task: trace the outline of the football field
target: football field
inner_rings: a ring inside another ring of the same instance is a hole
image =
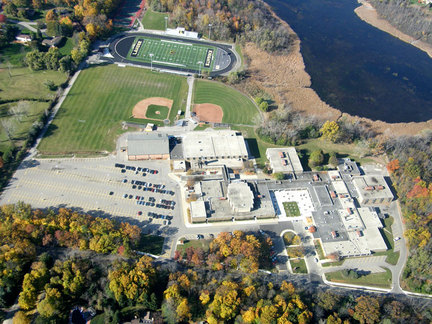
[[[128,54],[127,59],[134,61],[138,61],[155,64],[194,70],[199,71],[211,71],[214,64],[214,59],[216,52],[216,47],[208,45],[192,43],[190,42],[164,39],[160,39],[141,36],[137,36],[133,42]]]

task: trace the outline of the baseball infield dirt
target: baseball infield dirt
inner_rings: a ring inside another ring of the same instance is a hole
[[[135,105],[132,112],[132,117],[135,118],[140,118],[144,119],[148,118],[146,116],[147,108],[151,105],[165,106],[169,108],[168,116],[169,116],[173,102],[173,100],[165,98],[159,97],[153,97],[142,100]]]
[[[193,110],[196,114],[200,121],[210,122],[215,123],[221,123],[222,121],[223,116],[223,112],[222,108],[218,105],[207,103],[203,103],[205,104],[195,104]]]

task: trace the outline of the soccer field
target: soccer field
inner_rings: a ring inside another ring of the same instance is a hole
[[[214,64],[214,59],[216,52],[216,47],[180,41],[153,38],[141,36],[135,38],[129,51],[127,58],[134,61],[139,61],[143,62],[156,64],[188,69],[199,70],[201,67],[201,71],[211,71]]]

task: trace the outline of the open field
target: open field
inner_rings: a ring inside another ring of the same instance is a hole
[[[284,209],[287,216],[288,217],[295,217],[300,216],[300,213],[298,205],[296,202],[283,202]]]
[[[173,120],[178,110],[184,110],[187,92],[187,86],[186,79],[177,75],[156,73],[143,69],[129,67],[125,68],[120,68],[114,65],[93,67],[83,70],[68,95],[38,149],[43,154],[58,154],[74,152],[86,153],[106,151],[113,151],[115,147],[115,140],[122,131],[121,121],[135,121],[131,118],[133,106],[143,99],[157,96],[171,98],[174,102],[169,118]],[[145,123],[149,120],[137,119],[138,123]]]
[[[38,120],[42,114],[48,107],[48,103],[44,102],[30,101],[22,101],[18,102],[14,102],[0,105],[0,117],[2,126],[0,129],[0,151],[4,153],[13,142],[15,146],[19,146],[19,142],[25,140],[26,137],[34,122]],[[7,126],[10,133],[11,141],[9,139],[5,130]],[[13,114],[15,110],[18,114]]]
[[[163,120],[167,118],[169,110],[169,108],[165,106],[151,105],[147,108],[146,116],[147,118]]]
[[[211,81],[197,80],[194,87],[194,104],[212,103],[223,108],[223,123],[250,125],[254,125],[254,119],[259,113],[255,105],[247,96],[232,88],[221,83]]]
[[[390,288],[391,284],[392,275],[389,269],[385,268],[385,272],[378,273],[374,273],[363,275],[356,279],[344,277],[341,271],[330,272],[325,274],[327,280],[332,282],[353,284],[358,285],[365,285],[373,287]]]
[[[145,29],[160,30],[165,30],[165,17],[169,16],[165,13],[156,12],[150,9],[147,9],[142,20]]]
[[[180,41],[160,39],[152,37],[137,36],[133,42],[127,57],[129,60],[150,63],[152,60],[154,64],[158,64],[189,69],[205,71],[211,71],[214,63],[214,56],[216,53],[216,48],[212,46],[203,44],[191,43],[184,41]]]
[[[0,50],[0,66],[3,68],[7,68],[7,63],[9,63],[13,66],[23,66],[23,60],[27,52],[31,50],[29,47],[21,45],[22,44],[15,44],[13,43],[1,49]]]
[[[50,91],[45,84],[46,81],[51,80],[58,86],[66,81],[66,74],[55,71],[32,71],[27,68],[11,68],[11,78],[6,68],[0,72],[0,100],[17,100],[21,99],[42,100],[49,100],[55,97],[55,91]]]
[[[68,37],[62,41],[61,47],[59,48],[59,52],[63,55],[70,55],[71,52],[75,45],[75,44],[72,38]]]

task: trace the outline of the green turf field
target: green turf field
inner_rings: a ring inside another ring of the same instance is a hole
[[[184,111],[187,93],[187,87],[186,78],[171,74],[161,74],[142,69],[129,67],[121,68],[114,65],[108,65],[88,68],[82,71],[68,95],[38,149],[43,154],[65,154],[73,152],[87,153],[106,151],[112,152],[115,148],[115,140],[122,131],[121,123],[130,119],[134,105],[145,98],[154,97],[165,97],[174,100],[173,105],[169,118],[173,121],[178,110]],[[133,120],[142,123],[149,122],[143,118]]]
[[[298,204],[295,202],[283,202],[283,206],[287,217],[296,217],[301,215],[299,209]]]
[[[235,124],[252,125],[254,124],[254,119],[259,113],[254,103],[247,96],[232,88],[221,83],[211,81],[197,80],[194,86],[194,104],[209,103],[215,104],[221,106],[223,110],[223,123]]]
[[[174,67],[197,70],[198,72],[201,67],[201,71],[211,71],[214,61],[213,57],[215,54],[216,48],[211,46],[189,43],[186,41],[183,42],[171,40],[161,40],[161,39],[139,36],[134,41],[128,53],[128,59],[138,61],[149,63],[151,62],[150,54],[153,54],[153,64],[159,64]],[[202,64],[198,64],[198,62],[203,62]]]
[[[149,105],[146,112],[146,117],[152,119],[154,119],[163,120],[167,118],[169,110],[169,108],[165,106],[153,105]]]
[[[156,12],[150,9],[147,9],[142,20],[145,29],[160,30],[165,30],[165,17],[168,17],[168,14],[159,12]]]

